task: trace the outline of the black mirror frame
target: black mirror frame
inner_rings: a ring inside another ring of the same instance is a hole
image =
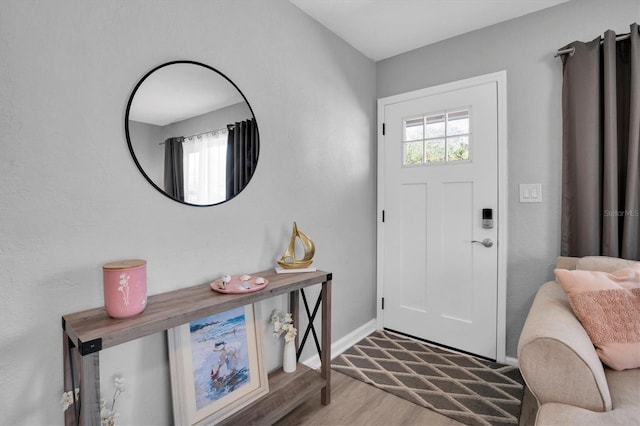
[[[124,119],[125,125],[125,131],[128,148],[131,155],[138,169],[144,177],[155,189],[168,198],[174,201],[185,205],[197,207],[209,207],[219,205],[227,202],[231,200],[241,193],[249,184],[255,174],[255,170],[244,187],[239,192],[223,201],[211,204],[193,204],[182,200],[178,200],[169,195],[166,191],[156,184],[143,169],[135,154],[131,140],[129,126],[129,116],[132,103],[137,92],[146,79],[156,71],[167,66],[178,64],[190,64],[204,67],[214,72],[222,77],[234,87],[242,97],[250,110],[255,122],[256,131],[260,134],[255,114],[251,106],[244,94],[235,83],[224,74],[211,66],[196,61],[184,60],[177,60],[162,64],[152,69],[148,72],[138,81],[129,98],[127,105]],[[259,163],[260,150],[258,148],[256,165]]]

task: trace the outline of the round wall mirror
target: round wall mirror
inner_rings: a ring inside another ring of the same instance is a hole
[[[146,74],[138,83],[130,96],[125,115],[125,130],[129,149],[136,164],[143,175],[157,190],[175,201],[196,206],[211,206],[230,200],[242,191],[250,181],[257,165],[259,150],[259,136],[257,124],[251,107],[238,87],[227,77],[212,67],[192,61],[175,61],[158,66]]]

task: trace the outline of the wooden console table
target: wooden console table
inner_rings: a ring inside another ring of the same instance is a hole
[[[302,346],[311,330],[320,355],[321,365],[319,373],[299,363],[295,373],[288,374],[279,370],[269,375],[269,393],[225,420],[223,424],[271,424],[281,418],[310,396],[320,391],[322,405],[330,404],[331,295],[332,273],[322,271],[288,274],[276,274],[274,269],[253,274],[270,280],[268,286],[262,291],[245,294],[222,294],[212,291],[208,283],[156,295],[150,296],[145,310],[136,316],[124,319],[114,319],[108,316],[103,307],[69,314],[62,316],[64,373],[64,391],[72,390],[74,386],[80,388],[80,404],[72,405],[65,413],[65,425],[100,425],[100,395],[99,354],[102,349],[111,347],[218,313],[280,295],[289,294],[290,308],[295,324],[299,324],[299,294],[302,294],[309,325],[304,335]],[[321,283],[322,289],[312,314],[308,307],[303,288]],[[322,311],[321,349],[312,323],[321,302]],[[296,342],[299,357],[302,348],[297,335]]]

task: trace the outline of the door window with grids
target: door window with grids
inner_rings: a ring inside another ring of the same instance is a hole
[[[446,164],[465,162],[470,161],[471,128],[470,124],[471,116],[471,108],[465,107],[424,115],[403,120],[403,166]]]

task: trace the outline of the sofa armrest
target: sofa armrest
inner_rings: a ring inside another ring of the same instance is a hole
[[[612,405],[610,393],[602,364],[586,332],[572,311],[565,293],[556,282],[548,282],[540,288],[534,300],[521,334],[518,346],[519,367],[527,385],[536,399],[539,406],[549,402],[566,404],[600,412],[611,410]]]
[[[617,371],[605,368],[605,373],[608,381],[611,394],[613,409],[607,412],[595,412],[579,408],[556,403],[544,404],[537,413],[536,425],[563,425],[568,426],[572,425],[587,426],[616,425],[640,425],[640,369]]]

